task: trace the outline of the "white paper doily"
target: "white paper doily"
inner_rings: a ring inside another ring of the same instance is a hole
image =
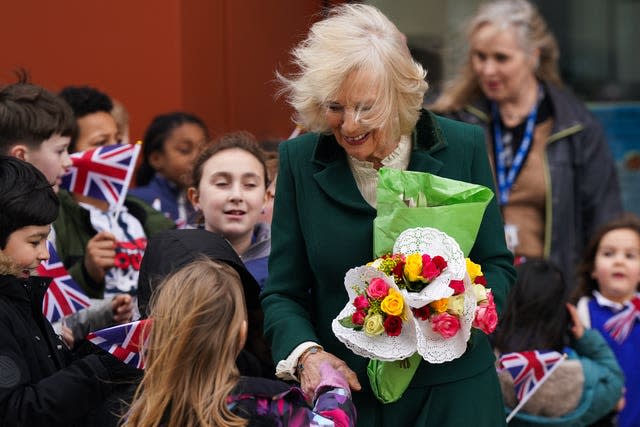
[[[403,288],[402,292],[406,303],[412,307],[418,308],[442,298],[446,298],[454,294],[454,290],[449,286],[450,280],[463,280],[466,274],[466,261],[464,255],[457,242],[446,234],[436,229],[427,227],[406,229],[397,238],[393,248],[393,254],[400,253],[406,255],[417,253],[427,254],[433,257],[440,255],[447,261],[447,268],[435,279],[419,292],[409,292]]]
[[[409,308],[405,303],[405,315],[408,320],[404,322],[400,336],[392,337],[383,332],[382,334],[374,337],[367,336],[362,330],[358,331],[341,325],[338,320],[351,315],[356,311],[353,301],[358,294],[354,289],[358,289],[362,294],[370,280],[377,277],[382,278],[388,283],[390,287],[399,290],[393,279],[375,268],[367,265],[350,269],[345,276],[345,286],[349,295],[349,300],[344,308],[332,322],[332,329],[337,338],[356,354],[363,357],[387,361],[393,361],[407,358],[416,352],[416,344],[418,340],[416,334],[416,323]]]

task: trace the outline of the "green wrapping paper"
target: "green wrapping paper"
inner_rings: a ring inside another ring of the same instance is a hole
[[[493,192],[484,186],[443,178],[427,173],[381,168],[379,172],[379,180],[377,188],[377,216],[374,222],[374,258],[392,252],[396,238],[406,229],[420,227],[432,227],[444,232],[456,240],[466,257],[473,247],[486,208],[493,196]],[[387,362],[371,359],[368,365],[367,372],[374,395],[383,403],[391,403],[400,399],[411,381],[422,359],[420,354],[416,353],[409,358],[402,361]]]
[[[379,172],[379,180],[377,190],[377,216],[374,222],[374,258],[391,252],[397,236],[406,229],[418,227],[432,227],[444,232],[457,241],[466,257],[472,248],[487,205],[493,197],[493,192],[487,187],[444,178],[427,173],[381,168]]]

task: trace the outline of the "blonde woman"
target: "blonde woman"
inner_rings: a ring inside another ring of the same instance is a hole
[[[349,298],[343,284],[345,273],[351,268],[369,262],[373,252],[373,222],[376,216],[376,187],[379,168],[383,166],[404,170],[427,172],[449,178],[493,187],[492,178],[481,129],[438,117],[421,108],[427,86],[424,69],[411,58],[404,36],[377,8],[368,5],[350,3],[331,10],[327,18],[313,25],[308,36],[293,52],[293,62],[299,67],[296,74],[281,77],[287,99],[296,111],[299,124],[311,132],[281,143],[268,280],[262,296],[265,319],[265,335],[270,339],[278,377],[298,380],[310,396],[323,377],[319,367],[327,362],[345,374],[354,392],[354,400],[359,412],[359,425],[370,427],[383,426],[457,426],[468,425],[494,427],[505,424],[502,400],[490,345],[484,336],[475,337],[467,352],[459,359],[443,364],[421,363],[408,389],[399,401],[385,405],[375,399],[367,380],[367,359],[357,356],[335,338],[330,324]],[[500,310],[514,276],[512,256],[506,248],[497,204],[493,202],[487,209],[471,257],[481,264]]]
[[[470,20],[466,31],[468,54],[460,72],[446,86],[442,96],[429,108],[458,120],[482,126],[485,130],[487,145],[497,182],[499,200],[504,218],[507,242],[518,259],[544,257],[552,260],[561,267],[569,281],[574,281],[574,269],[589,238],[599,225],[622,212],[621,197],[614,164],[601,127],[593,115],[571,94],[564,88],[558,71],[558,45],[542,17],[532,4],[525,0],[499,0],[484,4]]]
[[[138,389],[124,424],[128,427],[209,427],[258,425],[263,426],[329,426],[334,425],[349,426],[355,424],[355,411],[346,381],[328,365],[323,367],[324,380],[317,388],[313,398],[314,408],[307,406],[301,392],[282,382],[252,377],[240,377],[235,361],[246,340],[248,327],[242,282],[236,268],[222,262],[199,258],[168,277],[152,297],[150,313],[153,323],[147,355],[145,376]]]

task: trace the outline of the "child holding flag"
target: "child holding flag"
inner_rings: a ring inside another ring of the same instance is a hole
[[[517,266],[518,279],[509,295],[504,316],[494,336],[494,346],[499,356],[498,371],[505,404],[506,414],[513,418],[509,426],[534,425],[572,426],[591,424],[609,412],[615,405],[621,395],[623,380],[622,373],[611,350],[598,331],[584,328],[579,319],[575,307],[567,304],[569,288],[563,278],[562,271],[549,261],[533,259]]]
[[[100,407],[115,383],[128,378],[134,372],[109,354],[103,352],[87,355],[75,361],[42,313],[42,300],[50,279],[32,275],[41,262],[48,260],[47,239],[51,224],[58,214],[59,203],[49,182],[41,172],[32,165],[11,156],[0,156],[0,326],[0,418],[5,426],[91,426],[90,413]]]

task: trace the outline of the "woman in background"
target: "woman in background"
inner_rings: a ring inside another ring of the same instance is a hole
[[[517,258],[542,257],[550,259],[560,266],[570,284],[574,282],[574,272],[582,250],[596,227],[622,212],[621,197],[614,164],[601,127],[593,115],[563,87],[558,71],[558,49],[556,41],[539,12],[527,0],[498,0],[482,6],[469,22],[467,31],[468,55],[459,73],[446,85],[443,93],[430,108],[458,120],[482,126],[485,130],[487,146],[497,182],[498,195],[504,220],[507,243]]]

